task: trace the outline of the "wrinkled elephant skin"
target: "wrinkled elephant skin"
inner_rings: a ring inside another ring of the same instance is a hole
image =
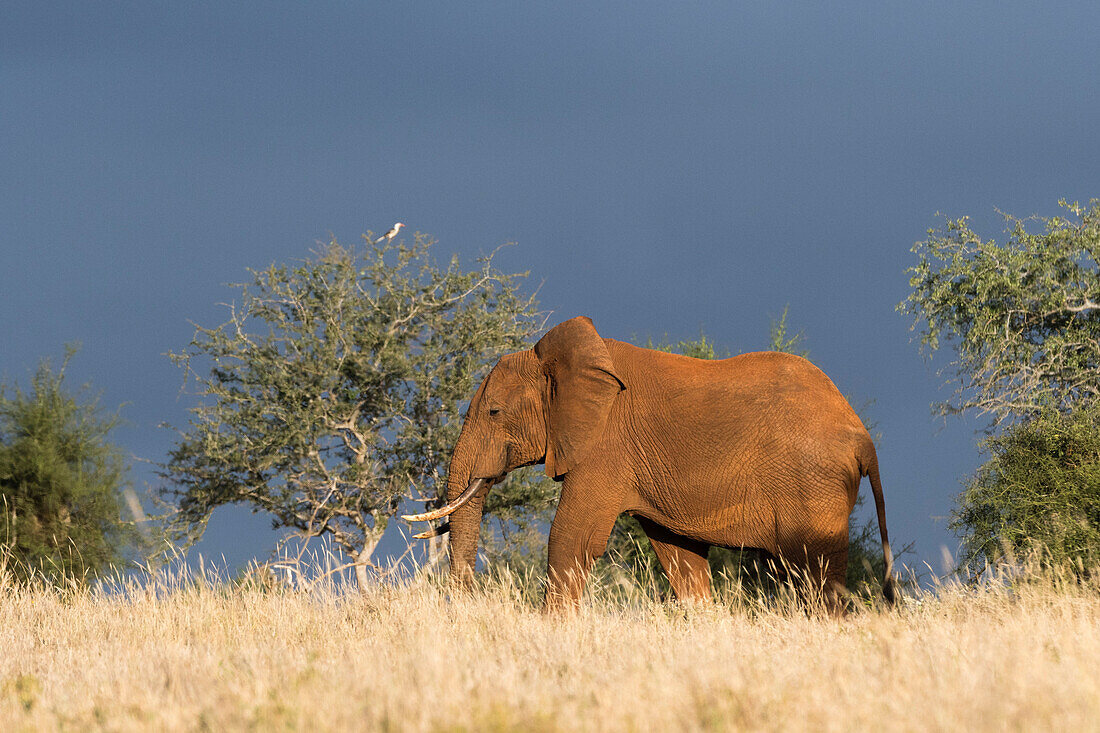
[[[762,351],[721,360],[701,360],[639,347],[600,337],[589,318],[578,317],[553,327],[531,350],[506,355],[498,362],[472,399],[448,474],[448,501],[455,502],[475,479],[488,479],[450,517],[452,579],[461,583],[472,576],[483,502],[491,484],[519,466],[544,463],[548,476],[563,482],[560,503],[550,531],[546,608],[574,604],[582,593],[592,563],[602,553],[616,518],[624,512],[639,518],[679,598],[709,598],[711,590],[706,554],[710,546],[758,548],[806,572],[813,583],[821,583],[836,611],[848,561],[848,523],[862,476],[870,478],[888,570],[884,592],[893,599],[884,505],[875,449],[861,420],[826,375],[802,357]]]

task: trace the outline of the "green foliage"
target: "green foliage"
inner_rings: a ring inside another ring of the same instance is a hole
[[[910,269],[912,292],[897,308],[913,317],[924,347],[935,351],[943,341],[953,342],[958,356],[953,366],[956,391],[953,399],[936,407],[943,414],[971,410],[990,415],[998,424],[1024,419],[1047,407],[1063,411],[1100,393],[1100,302],[1100,268],[1096,257],[1100,243],[1100,200],[1093,200],[1088,207],[1059,201],[1066,216],[1020,219],[1006,215],[1008,240],[1003,244],[983,240],[969,228],[967,217],[947,221],[943,229],[928,229],[928,238],[912,247],[920,261]]]
[[[920,261],[910,269],[913,291],[898,309],[914,317],[923,345],[932,351],[948,340],[955,348],[953,400],[935,407],[942,415],[970,410],[991,417],[994,427],[1003,430],[982,444],[991,456],[961,493],[950,525],[964,541],[962,565],[974,572],[1022,553],[1040,552],[1050,563],[1097,557],[1096,398],[1100,393],[1100,262],[1100,200],[1092,200],[1087,207],[1061,200],[1062,217],[1018,219],[1006,214],[1007,242],[983,241],[969,226],[966,218],[947,220],[944,229],[929,229],[928,239],[913,246]]]
[[[542,326],[533,298],[520,296],[517,283],[526,275],[507,275],[494,268],[492,256],[480,259],[478,268],[466,272],[455,257],[442,269],[431,258],[432,241],[417,234],[412,246],[369,243],[359,250],[334,242],[295,266],[277,265],[252,273],[251,283],[236,285],[240,298],[225,324],[212,328],[198,327],[188,348],[170,357],[196,381],[202,399],[160,472],[169,482],[162,495],[176,510],[169,523],[175,535],[189,541],[199,537],[212,511],[222,504],[243,503],[270,513],[275,528],[285,528],[304,539],[326,535],[354,559],[361,574],[390,520],[407,498],[435,498],[461,425],[462,406],[498,356],[526,347],[528,338]]]
[[[512,471],[502,483],[495,485],[486,498],[485,513],[491,520],[482,524],[480,536],[480,545],[489,567],[499,566],[514,574],[531,575],[545,571],[547,559],[547,530],[554,517],[560,495],[560,485],[545,476],[542,465]]]
[[[809,350],[801,348],[804,338],[803,331],[791,335],[787,321],[789,310],[789,304],[784,306],[783,312],[778,319],[773,319],[771,326],[769,338],[769,350],[779,352],[793,354],[807,359],[809,355]]]
[[[710,359],[725,358],[729,356],[728,351],[720,357],[713,343],[701,332],[699,338],[694,340],[682,340],[674,344],[664,341],[659,344],[654,344],[651,338],[647,340],[646,347],[668,353],[674,353],[695,358]]]
[[[1040,562],[1057,567],[1095,567],[1100,560],[1100,408],[1089,404],[1066,415],[1050,410],[984,441],[983,447],[991,457],[967,483],[952,517],[951,527],[964,537],[962,564],[973,572],[980,572],[985,565],[1037,555]]]
[[[135,545],[138,539],[132,523],[121,520],[121,492],[126,488],[126,465],[121,450],[109,442],[109,434],[119,421],[118,414],[103,413],[96,400],[68,392],[64,383],[65,369],[77,349],[69,347],[62,369],[55,373],[46,359],[42,361],[32,379],[30,393],[0,384],[0,541],[6,546],[4,557],[14,560],[6,569],[23,580],[39,574],[54,581],[86,581],[121,560],[125,551]]]

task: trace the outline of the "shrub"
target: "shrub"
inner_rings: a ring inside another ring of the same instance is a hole
[[[1086,568],[1100,560],[1100,409],[1088,405],[1068,414],[1050,410],[984,441],[983,447],[991,457],[967,483],[952,517],[951,527],[964,538],[963,565],[976,572],[986,566],[1037,553],[1043,562],[1054,566],[1073,565]]]

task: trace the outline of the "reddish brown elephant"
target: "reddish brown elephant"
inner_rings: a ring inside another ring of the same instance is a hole
[[[848,522],[862,476],[870,478],[886,562],[885,595],[892,601],[891,557],[875,448],[862,422],[827,376],[805,359],[784,353],[759,352],[711,362],[662,352],[600,337],[589,318],[577,317],[551,328],[533,349],[503,356],[473,396],[449,468],[447,506],[406,519],[432,519],[450,515],[451,578],[461,584],[473,573],[484,500],[489,489],[515,467],[544,463],[547,475],[562,483],[561,500],[550,530],[547,609],[580,599],[592,562],[601,555],[616,518],[624,512],[639,518],[679,598],[709,598],[711,591],[707,552],[709,547],[758,548],[809,572],[809,577],[831,591],[843,587],[848,559]]]

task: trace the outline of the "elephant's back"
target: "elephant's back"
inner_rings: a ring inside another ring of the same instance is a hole
[[[843,396],[829,377],[809,360],[797,355],[780,352],[764,351],[748,353],[726,359],[710,362],[727,373],[725,377],[750,389],[763,390],[776,395],[806,396],[820,399],[826,395],[833,395],[843,400]]]
[[[860,419],[827,375],[809,361],[799,356],[778,352],[752,352],[721,360],[704,360],[642,348],[609,340],[609,349],[626,389],[625,394],[635,420],[655,422],[678,432],[713,435],[716,430],[736,440],[771,440],[796,434],[812,439],[838,440],[846,442],[865,440],[866,432]]]
[[[843,416],[858,420],[848,402],[825,373],[805,358],[792,354],[768,351],[748,353],[720,360],[708,360],[641,349],[650,355],[637,376],[648,387],[652,386],[669,401],[688,400],[713,406],[735,404],[764,407],[770,405],[784,408],[796,415],[819,414],[835,420]]]
[[[738,402],[749,402],[770,417],[773,425],[791,424],[802,428],[797,432],[804,434],[832,434],[841,437],[848,431],[864,436],[866,431],[861,420],[830,378],[820,369],[803,357],[779,352],[752,352],[714,363],[724,371],[722,381],[727,381],[739,395]]]

